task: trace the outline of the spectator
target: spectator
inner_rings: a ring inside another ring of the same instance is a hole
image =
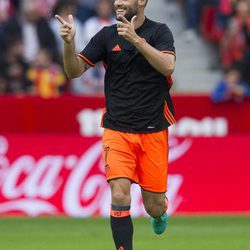
[[[18,61],[23,63],[24,64],[28,65],[25,60],[23,54],[23,45],[22,40],[18,39],[14,40],[13,40],[7,44],[6,43],[5,52],[3,56],[1,56],[0,61],[1,68],[4,69],[7,64]]]
[[[96,9],[96,13],[97,15],[89,19],[85,22],[83,35],[84,33],[84,42],[83,46],[86,46],[87,44],[93,36],[94,35],[101,29],[105,26],[108,26],[116,23],[116,20],[113,14],[114,14],[113,4],[112,0],[98,0],[97,2]]]
[[[5,49],[4,46],[5,26],[10,14],[12,13],[12,8],[10,0],[0,0],[0,54],[3,55]]]
[[[238,102],[242,101],[245,97],[250,97],[250,86],[249,86],[241,80],[241,74],[240,72],[237,68],[233,67],[227,70],[226,70],[225,74],[223,78],[218,84],[216,88],[212,94],[212,100],[215,104],[216,103],[224,102],[232,100]]]
[[[10,18],[6,25],[6,29],[5,40],[6,44],[16,40],[21,40],[24,46],[24,58],[29,62],[31,62],[40,48],[46,48],[50,50],[55,60],[58,58],[57,47],[55,39],[53,33],[50,28],[45,18],[41,16],[38,8],[37,1],[26,0],[21,2],[21,13],[19,13]]]
[[[6,15],[4,16],[8,17],[13,14],[15,9],[13,5],[13,1],[11,0],[0,0],[0,16],[2,15]]]
[[[2,56],[4,52],[4,48],[5,42],[4,44],[5,29],[5,23],[3,19],[1,18],[3,17],[0,12],[0,53]]]
[[[6,90],[7,84],[5,76],[1,73],[3,72],[0,72],[0,95],[2,95],[6,93]]]
[[[235,63],[240,63],[242,72],[244,80],[250,83],[250,78],[249,74],[250,68],[249,66],[250,62],[250,15],[249,0],[239,0],[236,5],[236,15],[232,19],[226,31],[221,44],[221,50],[222,62],[225,67],[231,66]]]
[[[95,12],[95,8],[97,3],[97,0],[78,0],[77,9],[77,15],[76,15],[79,20],[83,23],[88,20],[88,19],[96,14]]]
[[[36,0],[38,5],[39,10],[41,15],[47,18],[50,18],[52,15],[53,14],[51,10],[53,10],[58,0]]]
[[[98,0],[79,0],[80,4],[89,8],[89,9],[93,9],[94,10],[97,4]]]
[[[32,91],[34,95],[36,95],[40,96],[44,98],[58,97],[66,80],[64,74],[60,65],[53,63],[51,55],[49,51],[45,49],[41,49],[37,54],[35,59],[32,65],[33,65],[29,70],[27,74],[28,78],[33,84]]]
[[[185,37],[186,41],[191,41],[196,35],[196,31],[198,30],[199,18],[199,9],[198,11],[199,4],[199,0],[187,0],[185,1],[186,19],[186,23],[187,29],[185,32]]]
[[[91,38],[101,29],[105,26],[109,26],[117,22],[113,15],[113,0],[97,0],[96,10],[97,16],[91,18],[87,20],[84,26],[83,36],[84,42],[82,45],[82,48],[87,45]],[[98,63],[95,67],[90,69],[84,74],[79,78],[72,80],[71,89],[73,93],[88,95],[103,95],[104,83],[104,75],[105,71],[102,63]]]
[[[26,72],[29,66],[25,61],[23,57],[23,45],[21,40],[15,40],[17,41],[13,41],[7,45],[5,50],[6,50],[5,54],[0,58],[0,69],[2,77],[4,77],[6,86],[5,85],[5,90],[7,93],[20,94],[24,94],[30,91],[30,83],[27,78],[26,76]]]
[[[218,1],[217,12],[217,19],[218,25],[221,30],[225,30],[227,28],[228,24],[228,23],[230,19],[233,14],[234,10],[234,1],[232,0],[216,0]]]
[[[186,19],[186,29],[184,33],[185,40],[188,42],[193,40],[193,39],[197,37],[197,32],[199,32],[201,27],[200,28],[203,17],[203,11],[206,6],[215,6],[218,0],[185,0],[184,3],[184,7]],[[211,22],[211,20],[208,21]]]
[[[7,66],[6,73],[6,81],[7,79],[6,86],[6,93],[9,93],[17,95],[24,95],[30,92],[31,84],[31,83],[27,78],[25,75],[25,71],[21,62],[15,61],[17,62],[12,62]]]

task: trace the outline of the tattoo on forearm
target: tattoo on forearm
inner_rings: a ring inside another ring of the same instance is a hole
[[[85,71],[90,68],[90,65],[88,63],[84,63],[84,65],[83,66]]]

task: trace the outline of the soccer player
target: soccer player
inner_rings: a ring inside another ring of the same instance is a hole
[[[133,227],[130,215],[130,206],[131,200],[130,189],[131,183],[138,183],[141,188],[143,201],[146,211],[151,217],[151,223],[155,234],[163,234],[168,224],[166,211],[168,203],[165,197],[167,186],[168,144],[168,127],[175,122],[169,90],[172,84],[171,76],[175,67],[175,51],[172,33],[166,25],[152,21],[143,15],[148,0],[115,0],[114,5],[118,24],[105,27],[94,36],[80,54],[76,55],[74,44],[75,29],[73,16],[69,15],[66,21],[59,16],[55,16],[61,24],[60,34],[64,41],[64,67],[69,78],[74,78],[80,76],[90,67],[94,67],[97,62],[102,61],[106,69],[105,84],[106,107],[103,113],[102,124],[104,128],[103,141],[103,159],[105,164],[106,176],[111,188],[112,199],[110,218],[111,228],[116,249],[123,250],[129,250],[133,249],[132,245]]]

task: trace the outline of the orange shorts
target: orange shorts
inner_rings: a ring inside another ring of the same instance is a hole
[[[168,156],[168,130],[153,133],[137,134],[121,132],[108,129],[104,129],[102,153],[105,166],[106,177],[108,181],[119,178],[128,178],[133,182],[137,183],[145,190],[153,192],[166,192],[167,188],[167,178]]]

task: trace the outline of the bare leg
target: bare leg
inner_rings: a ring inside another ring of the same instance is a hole
[[[116,249],[121,250],[132,250],[133,226],[130,214],[130,205],[131,201],[130,192],[131,180],[123,178],[119,178],[108,182],[110,183],[112,199],[110,220],[113,237],[116,247]]]
[[[168,223],[168,217],[166,212],[167,208],[167,202],[165,197],[165,193],[155,193],[143,190],[142,189],[142,194],[144,206],[147,212],[151,217],[151,224],[153,229],[156,234],[161,234],[166,230]]]
[[[155,193],[147,191],[142,189],[142,196],[145,209],[148,214],[152,217],[160,217],[165,211],[165,193]]]

